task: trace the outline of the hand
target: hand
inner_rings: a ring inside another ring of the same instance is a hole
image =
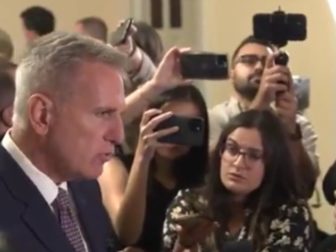
[[[144,112],[140,125],[140,133],[137,147],[136,154],[146,158],[147,160],[151,160],[154,154],[156,148],[161,146],[165,146],[166,144],[157,142],[158,138],[169,135],[178,131],[178,127],[173,127],[156,131],[154,131],[158,124],[164,121],[174,114],[171,112],[161,113],[161,111],[157,109],[151,109]]]
[[[297,99],[292,89],[289,91],[285,92],[277,95],[276,101],[275,110],[278,116],[281,120],[285,126],[288,132],[288,133],[292,134],[295,133],[296,129],[296,117],[298,105],[297,104]]]
[[[218,223],[215,222],[208,219],[201,219],[203,220],[199,221],[193,225],[182,225],[182,222],[178,227],[178,237],[177,241],[176,241],[178,245],[183,247],[184,248],[192,248],[196,246],[198,244],[202,242],[218,227]]]
[[[142,63],[143,58],[143,54],[144,52],[139,48],[137,46],[132,37],[133,35],[137,30],[136,26],[133,23],[132,25],[128,34],[127,34],[125,42],[119,45],[114,46],[117,50],[124,54],[128,57],[129,61],[128,60],[127,71],[128,73],[132,74],[137,71],[140,67]],[[122,25],[125,21],[126,20],[124,20],[119,23],[118,27]]]
[[[180,85],[186,85],[192,82],[183,78],[181,74],[180,65],[180,57],[181,53],[186,52],[190,50],[189,48],[183,48],[179,49],[175,47],[173,47],[165,54],[156,71],[153,77],[150,81],[151,85],[161,93],[167,90],[172,89]]]
[[[276,55],[273,54],[267,57],[264,70],[262,75],[258,92],[251,104],[251,108],[258,109],[267,109],[270,105],[271,102],[275,101],[277,94],[288,91],[291,87],[292,83],[291,75],[288,67],[274,64],[274,59]]]
[[[124,43],[116,45],[114,45],[114,49],[115,48],[127,56],[130,56],[132,52],[133,52],[136,46],[136,45],[132,37],[132,36],[137,30],[137,29],[133,23],[126,37],[126,39]],[[120,21],[117,27],[118,28],[123,25],[126,21],[127,20],[123,20],[121,21]]]

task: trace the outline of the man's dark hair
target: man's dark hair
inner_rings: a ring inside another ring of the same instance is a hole
[[[255,38],[253,35],[251,35],[247,37],[242,41],[241,42],[235,50],[232,56],[231,61],[233,63],[242,47],[243,47],[247,44],[256,44],[263,45],[263,46],[271,48],[272,50],[274,49],[274,45],[270,42],[269,41]],[[233,67],[233,64],[232,65]]]
[[[31,30],[34,31],[40,36],[50,33],[54,31],[55,25],[55,19],[53,13],[47,9],[43,7],[37,6],[33,6],[24,10],[20,15],[23,21],[24,25],[27,30]]]
[[[101,18],[97,17],[87,17],[77,21],[77,23],[78,23],[82,24],[83,28],[87,34],[88,35],[92,37],[100,40],[104,42],[107,42],[107,38],[108,30],[106,23]]]

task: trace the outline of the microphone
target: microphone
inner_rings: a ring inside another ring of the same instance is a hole
[[[336,200],[335,194],[336,190],[336,161],[335,161],[328,170],[323,180],[322,185],[323,192],[326,199],[330,205],[334,205]]]

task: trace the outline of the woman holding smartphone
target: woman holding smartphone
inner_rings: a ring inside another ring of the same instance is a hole
[[[205,188],[181,190],[173,202],[167,213],[163,231],[164,251],[180,252],[185,251],[200,251],[204,252],[225,251],[255,251],[259,252],[278,251],[310,251],[313,241],[310,212],[306,202],[299,195],[297,178],[287,143],[287,139],[280,121],[271,111],[261,111],[252,110],[242,113],[233,119],[224,130],[211,157],[211,166]]]
[[[140,134],[136,151],[134,156],[111,160],[105,165],[103,174],[99,180],[102,191],[104,203],[112,221],[117,235],[123,245],[139,248],[145,251],[156,252],[161,251],[161,234],[167,208],[179,189],[198,187],[203,184],[208,160],[208,119],[205,101],[197,88],[191,85],[178,87],[163,94],[157,103],[152,105],[152,109],[145,111],[140,124]],[[160,142],[160,138],[176,133],[179,129],[173,126],[166,129],[156,130],[158,125],[172,117],[174,115],[190,118],[201,118],[204,123],[204,132],[201,146],[192,146]]]

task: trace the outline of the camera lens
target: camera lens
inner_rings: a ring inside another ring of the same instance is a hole
[[[197,132],[201,131],[202,127],[201,122],[198,120],[191,120],[189,124],[189,127],[191,131]]]
[[[216,61],[217,66],[226,67],[227,63],[226,57],[224,56],[217,56]]]

